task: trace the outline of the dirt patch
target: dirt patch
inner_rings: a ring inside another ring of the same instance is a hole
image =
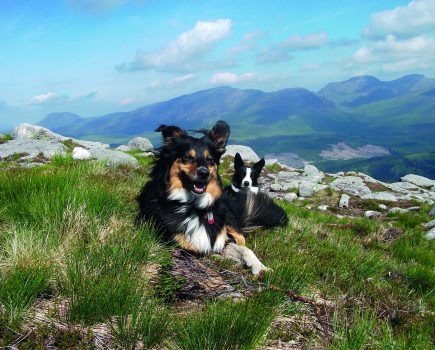
[[[388,243],[390,243],[399,237],[403,235],[404,235],[404,230],[400,228],[390,228],[383,234],[382,238],[383,242]]]

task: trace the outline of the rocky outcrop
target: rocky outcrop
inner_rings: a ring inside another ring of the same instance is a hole
[[[222,158],[224,158],[228,156],[230,156],[234,157],[236,153],[239,153],[244,161],[247,162],[258,162],[260,159],[253,149],[247,146],[241,145],[229,145],[226,147],[226,151],[223,155]]]
[[[137,137],[130,140],[127,145],[121,145],[116,148],[117,150],[122,151],[127,151],[140,150],[145,152],[149,152],[154,150],[154,148],[150,140],[146,138],[141,137]]]
[[[66,137],[53,132],[46,128],[30,124],[24,123],[15,128],[12,133],[13,140],[0,144],[0,160],[13,160],[17,161],[19,165],[26,166],[27,162],[42,158],[48,160],[52,159],[56,155],[65,155],[70,152],[73,158],[77,160],[90,159],[94,159],[100,161],[105,161],[108,166],[123,165],[138,166],[137,160],[133,157],[122,152],[110,149],[109,145],[98,142],[80,140]]]

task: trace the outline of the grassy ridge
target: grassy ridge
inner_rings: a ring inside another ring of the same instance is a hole
[[[15,344],[20,349],[40,348],[49,338],[60,348],[92,348],[93,339],[92,330],[97,324],[104,324],[115,345],[126,349],[159,347],[173,349],[254,349],[265,343],[292,341],[309,348],[317,346],[335,349],[428,349],[432,346],[433,312],[435,276],[433,269],[434,254],[433,243],[424,239],[420,223],[428,221],[429,207],[423,206],[418,213],[395,214],[385,222],[363,219],[340,219],[330,214],[310,211],[299,205],[282,203],[290,218],[289,227],[260,232],[248,238],[248,243],[259,257],[274,272],[262,278],[263,291],[243,302],[217,300],[180,310],[172,298],[177,287],[170,277],[159,273],[159,266],[168,266],[170,262],[169,250],[158,242],[152,226],[136,227],[133,223],[136,210],[135,198],[149,171],[149,161],[141,159],[141,168],[136,170],[126,167],[111,169],[94,162],[74,162],[69,158],[58,158],[51,164],[28,170],[12,169],[0,172],[0,328],[0,347]],[[294,291],[310,298],[324,298],[334,306],[328,317],[332,335],[326,337],[315,327],[306,327],[313,312],[305,305],[293,301],[275,288]],[[385,231],[392,228],[403,229],[405,234],[390,243],[383,239]],[[35,315],[42,308],[52,323],[42,325],[34,322]],[[288,320],[284,327],[279,325],[278,319]],[[66,328],[55,326],[58,322],[66,324]],[[29,334],[23,340],[18,334]],[[223,164],[222,169],[230,168],[229,164]],[[313,198],[313,205],[322,198]]]

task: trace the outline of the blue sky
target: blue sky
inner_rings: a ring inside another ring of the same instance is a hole
[[[331,81],[341,81],[357,75],[368,74],[387,80],[411,73],[419,73],[435,78],[435,0],[397,1],[310,1],[247,1],[241,0],[233,1],[71,0],[1,0],[0,8],[0,125],[39,121],[50,112],[67,111],[86,117],[96,116],[111,112],[131,110],[146,104],[160,101],[199,90],[224,85],[270,91],[290,87],[304,87],[315,91]]]

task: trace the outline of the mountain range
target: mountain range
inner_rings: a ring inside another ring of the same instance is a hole
[[[315,162],[317,166],[326,170],[340,166],[376,174],[380,179],[391,180],[410,171],[435,178],[435,153],[433,143],[435,132],[435,79],[426,78],[422,75],[412,74],[390,81],[383,81],[371,76],[358,76],[342,82],[333,82],[316,92],[301,88],[292,88],[271,92],[265,92],[258,90],[221,87],[200,91],[162,102],[152,104],[127,112],[118,112],[88,119],[68,112],[50,114],[38,123],[58,133],[74,137],[104,141],[114,144],[123,143],[135,136],[146,136],[159,143],[159,135],[152,132],[159,124],[174,124],[189,129],[198,129],[209,126],[218,119],[225,119],[232,127],[231,142],[253,146],[260,155],[288,153],[295,154],[302,159]],[[379,157],[347,160],[330,160],[322,158],[322,152],[342,143],[354,148],[372,145],[385,150]],[[382,163],[389,165],[383,169]]]

